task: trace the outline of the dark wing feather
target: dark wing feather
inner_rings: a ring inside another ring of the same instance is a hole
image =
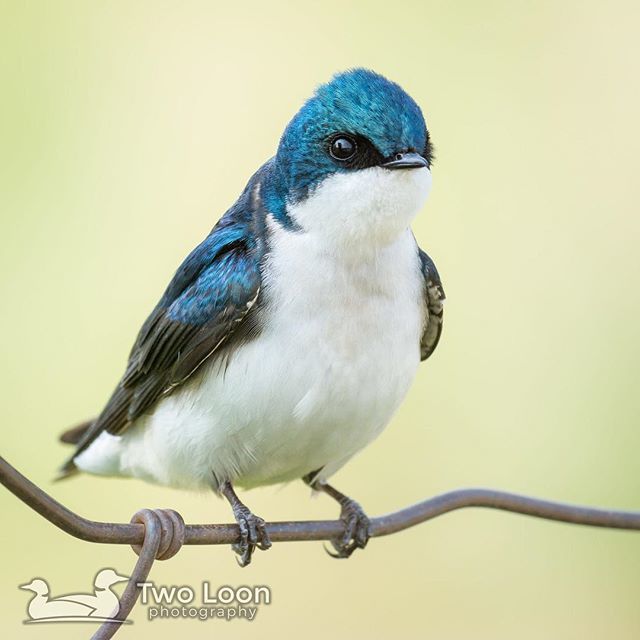
[[[428,255],[420,248],[419,253],[421,268],[425,283],[425,299],[427,312],[425,324],[421,341],[421,360],[424,361],[433,353],[437,346],[441,335],[443,323],[443,303],[445,299],[445,293],[437,270],[434,263]]]
[[[260,290],[260,263],[264,254],[264,214],[259,196],[260,171],[250,182],[238,201],[224,216],[205,240],[186,259],[176,273],[160,301],[141,329],[131,352],[125,373],[104,409],[79,441],[74,457],[91,444],[101,432],[120,434],[137,418],[154,407],[158,399],[181,384],[224,344],[228,344],[256,300]],[[73,457],[62,470],[73,468]]]

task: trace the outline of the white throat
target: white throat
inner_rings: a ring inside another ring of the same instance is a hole
[[[288,206],[288,214],[303,231],[322,239],[325,246],[341,251],[348,247],[359,246],[362,251],[368,248],[376,249],[389,245],[405,231],[428,197],[431,187],[431,173],[427,168],[398,170],[390,170],[378,167],[331,175],[318,185],[303,202]]]

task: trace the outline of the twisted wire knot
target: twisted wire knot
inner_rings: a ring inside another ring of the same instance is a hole
[[[132,516],[131,523],[145,525],[145,540],[151,532],[159,532],[159,540],[155,558],[159,560],[166,560],[174,556],[182,547],[185,537],[185,523],[181,515],[172,509],[141,509]],[[131,545],[135,553],[139,555],[143,545]]]

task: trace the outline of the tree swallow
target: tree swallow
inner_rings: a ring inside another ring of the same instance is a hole
[[[78,446],[61,471],[63,477],[79,470],[105,476],[130,476],[173,487],[212,489],[230,502],[242,539],[234,548],[242,566],[248,564],[256,547],[266,549],[271,545],[264,523],[240,501],[233,487],[248,488],[300,479],[339,501],[346,534],[333,542],[336,557],[347,557],[367,544],[370,524],[360,505],[328,484],[327,479],[382,432],[407,393],[421,361],[430,357],[441,335],[444,293],[434,262],[419,248],[409,225],[427,198],[431,185],[432,145],[420,107],[400,86],[369,70],[357,69],[338,74],[319,88],[287,125],[275,155],[252,176],[240,197],[185,260],[139,332],[120,382],[99,417],[62,435],[62,440]]]

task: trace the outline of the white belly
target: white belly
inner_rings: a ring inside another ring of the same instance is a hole
[[[80,468],[97,473],[131,475],[174,486],[209,487],[225,479],[246,487],[291,480],[321,468],[320,477],[327,478],[382,431],[408,391],[420,361],[419,345],[424,320],[423,287],[415,241],[408,229],[390,245],[354,257],[324,252],[312,235],[272,229],[271,252],[264,271],[265,315],[261,334],[232,352],[227,364],[215,359],[184,385],[159,402],[153,413],[140,419],[119,438],[105,434],[75,460]]]

